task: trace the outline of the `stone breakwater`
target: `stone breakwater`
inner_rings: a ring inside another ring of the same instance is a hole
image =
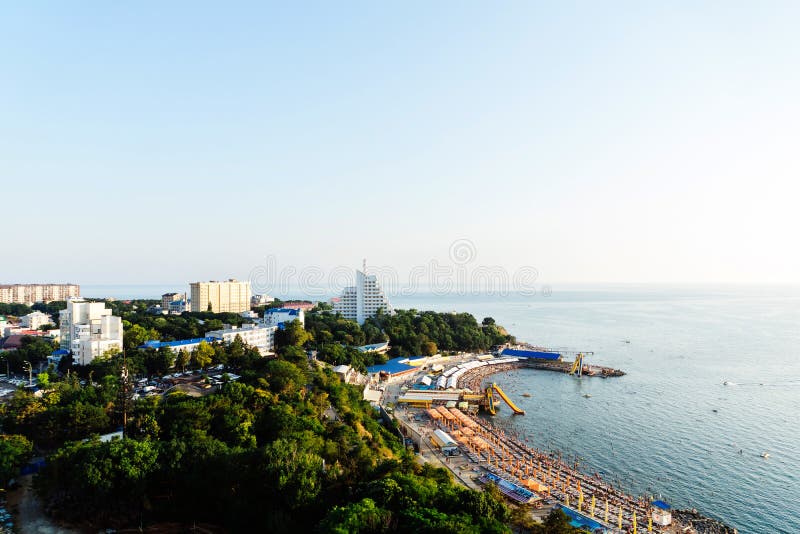
[[[703,516],[698,511],[694,510],[672,510],[673,519],[683,525],[693,527],[698,534],[738,534],[737,529],[729,526],[717,520]]]

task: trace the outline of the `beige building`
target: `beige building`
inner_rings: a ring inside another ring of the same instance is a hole
[[[76,284],[14,284],[12,285],[0,285],[0,303],[13,303],[30,304],[39,302],[64,301],[71,297],[80,297],[80,286]]]
[[[251,298],[251,290],[249,281],[241,282],[234,279],[220,282],[216,281],[191,283],[191,312],[202,312],[209,311],[209,305],[211,311],[217,313],[227,312],[238,313],[250,310]]]

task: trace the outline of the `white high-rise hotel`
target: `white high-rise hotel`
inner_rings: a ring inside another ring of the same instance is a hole
[[[394,312],[375,275],[366,275],[366,263],[363,271],[356,271],[356,285],[344,289],[339,301],[334,303],[334,312],[341,313],[343,317],[356,321],[361,325],[368,319],[375,316],[380,308],[386,314]]]
[[[121,317],[112,315],[112,310],[105,308],[105,302],[89,302],[79,299],[67,299],[67,308],[59,312],[60,322],[60,348],[71,351],[73,355],[73,362],[78,365],[86,365],[110,349],[122,351],[123,329]]]

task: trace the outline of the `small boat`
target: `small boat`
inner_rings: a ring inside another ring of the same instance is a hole
[[[760,456],[765,459],[769,458],[770,456],[771,455],[767,452],[763,452]]]
[[[523,393],[522,396],[525,397],[529,397],[527,398],[531,397],[531,394],[529,393]]]
[[[591,394],[586,393],[586,394],[583,395],[584,398],[591,398]]]

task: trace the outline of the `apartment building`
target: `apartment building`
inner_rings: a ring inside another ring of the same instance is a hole
[[[9,285],[0,285],[0,303],[11,303],[32,304],[38,302],[46,302],[66,300],[71,297],[80,297],[80,286],[76,284],[11,284]]]
[[[241,282],[234,279],[230,279],[226,281],[195,282],[190,284],[191,292],[191,312],[200,312],[211,311],[215,313],[221,313],[225,312],[238,313],[249,310],[251,302],[251,290],[249,281]]]

